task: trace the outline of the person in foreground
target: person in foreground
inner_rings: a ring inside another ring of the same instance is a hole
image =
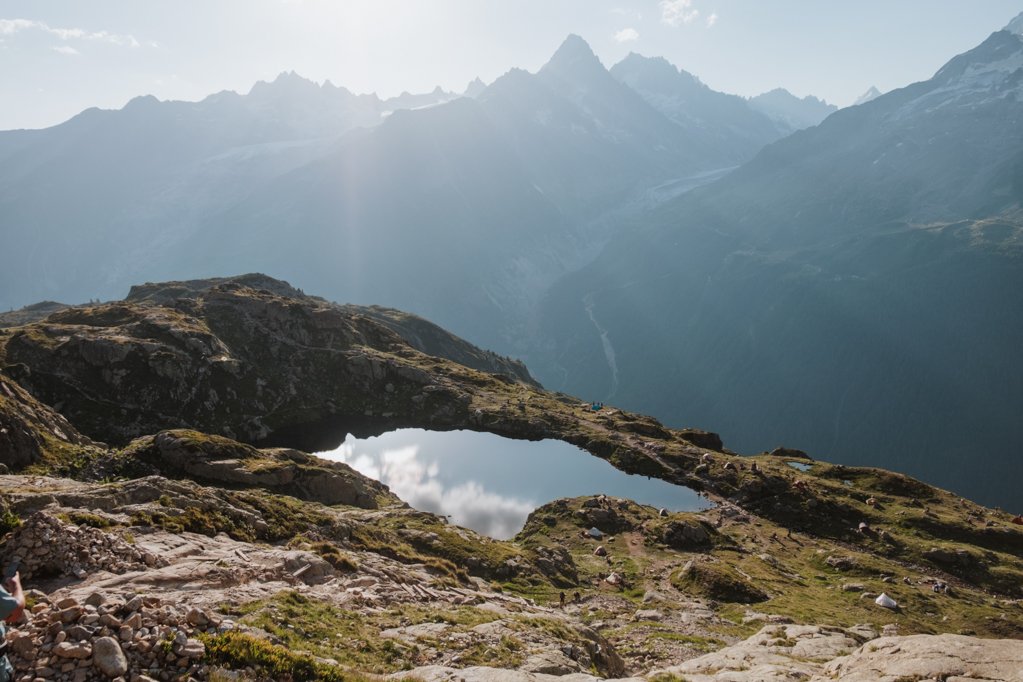
[[[20,576],[16,571],[13,576],[4,582],[0,590],[0,682],[8,682],[13,679],[14,671],[7,655],[6,629],[2,623],[13,623],[21,617],[26,603],[20,581]]]

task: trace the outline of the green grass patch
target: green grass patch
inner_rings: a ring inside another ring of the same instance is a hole
[[[295,653],[288,647],[273,644],[262,638],[239,632],[230,631],[217,635],[199,634],[206,647],[206,658],[208,662],[235,668],[255,667],[274,679],[290,679],[296,682],[369,682],[375,678],[345,671],[335,666],[320,663],[307,654]]]
[[[240,605],[220,604],[218,609],[237,618],[242,624],[263,629],[277,639],[289,651],[338,661],[341,666],[370,673],[387,674],[424,664],[419,646],[396,639],[380,637],[380,632],[388,628],[426,623],[446,623],[460,630],[466,630],[480,624],[498,620],[498,615],[468,606],[441,609],[414,604],[410,604],[385,611],[363,614],[336,607],[331,603],[311,598],[294,591],[283,591],[270,598]],[[502,651],[490,652],[467,650],[469,656],[478,655],[480,663],[497,654],[510,657],[518,651],[509,641]],[[444,643],[437,643],[441,650]]]

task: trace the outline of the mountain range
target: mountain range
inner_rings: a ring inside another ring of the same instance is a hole
[[[932,78],[843,109],[778,89],[748,100],[714,91],[665,60],[632,54],[608,71],[579,36],[570,36],[536,74],[514,69],[487,85],[473,80],[462,97],[442,90],[384,100],[286,74],[243,95],[225,92],[194,103],[138,98],[119,111],[89,110],[50,130],[0,132],[0,237],[12,257],[0,273],[0,308],[38,301],[121,297],[130,282],[204,277],[225,272],[264,271],[338,300],[411,310],[482,346],[524,359],[543,385],[640,409],[676,425],[690,422],[726,433],[734,450],[753,452],[785,443],[842,461],[890,465],[997,505],[1013,506],[1021,466],[1013,451],[1013,424],[1023,405],[1017,349],[1021,340],[1019,266],[1023,157],[1018,123],[1023,62],[1018,20],[974,49],[953,59]]]
[[[762,146],[788,132],[738,98],[714,92],[665,62],[632,56],[609,73],[581,38],[571,35],[537,74],[514,69],[487,86],[477,79],[460,99],[442,90],[384,100],[285,74],[242,95],[226,91],[195,103],[138,98],[119,111],[90,110],[53,129],[0,133],[0,234],[19,259],[0,274],[0,308],[48,299],[112,298],[134,281],[256,270],[273,272],[340,299],[376,302],[415,310],[479,340],[507,348],[521,348],[522,323],[550,283],[591,259],[621,222],[752,157]]]
[[[698,423],[731,435],[731,447],[747,452],[787,443],[851,463],[897,465],[921,477],[996,504],[1019,507],[1018,483],[1023,473],[1013,436],[1023,405],[1023,364],[1017,349],[1023,346],[1023,210],[1023,36],[1005,29],[945,65],[931,78],[835,113],[819,124],[766,147],[750,162],[712,185],[699,188],[659,208],[643,226],[612,241],[596,262],[562,281],[546,300],[542,329],[557,330],[549,368],[529,361],[541,379],[564,377],[556,386],[638,407],[672,423]]]

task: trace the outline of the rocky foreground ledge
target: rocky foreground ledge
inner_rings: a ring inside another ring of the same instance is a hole
[[[0,339],[0,557],[20,556],[31,602],[26,621],[11,628],[12,655],[20,680],[244,680],[487,679],[812,680],[1020,680],[1023,668],[1023,521],[890,471],[834,465],[785,448],[745,458],[729,451],[715,433],[667,427],[648,417],[542,390],[521,367],[396,311],[337,306],[256,275],[230,279],[139,286],[127,300],[102,305],[22,311]],[[674,513],[604,496],[557,500],[535,510],[516,539],[498,542],[411,508],[376,481],[302,451],[348,432],[376,433],[399,426],[477,430],[520,439],[556,438],[576,445],[630,473],[653,476],[701,491],[713,506],[704,512]],[[882,592],[894,600],[894,609],[875,603]]]
[[[230,672],[231,656],[221,655],[233,642],[263,641],[269,633],[237,618],[236,604],[266,603],[296,607],[293,623],[282,613],[284,628],[307,627],[301,606],[324,602],[349,613],[367,614],[388,610],[434,614],[427,622],[378,629],[376,642],[394,642],[394,649],[422,645],[422,656],[447,662],[416,666],[390,675],[395,679],[417,678],[425,681],[584,682],[600,679],[590,673],[600,670],[611,679],[621,678],[627,667],[610,643],[595,630],[578,622],[587,612],[620,608],[597,594],[567,608],[538,606],[534,601],[492,591],[483,581],[457,586],[439,586],[426,568],[404,566],[380,557],[361,556],[357,570],[338,570],[316,553],[240,543],[227,537],[155,532],[141,537],[130,547],[104,541],[95,529],[82,528],[39,512],[7,540],[36,567],[60,567],[83,576],[48,593],[31,590],[29,615],[8,636],[18,680],[101,680],[314,679],[323,673],[310,666],[308,677],[273,670],[273,658]],[[649,670],[630,679],[740,682],[785,681],[903,682],[907,680],[1023,680],[1023,648],[1018,640],[942,635],[882,636],[873,626],[838,627],[769,623],[746,640],[666,668]],[[521,639],[515,669],[459,664],[463,658],[480,661],[480,651],[506,652],[512,638]],[[673,617],[669,610],[646,609],[633,607],[630,622],[657,621]],[[709,624],[714,620],[704,605],[692,604],[682,611]],[[319,659],[324,669],[335,661]]]

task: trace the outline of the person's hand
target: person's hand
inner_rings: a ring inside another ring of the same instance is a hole
[[[17,590],[21,588],[20,579],[20,572],[16,572],[12,577],[5,582],[5,587],[9,592],[13,593]]]

